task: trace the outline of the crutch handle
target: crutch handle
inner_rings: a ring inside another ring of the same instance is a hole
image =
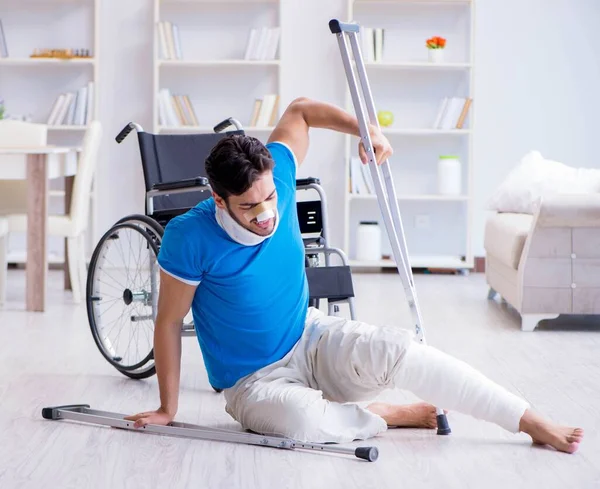
[[[335,34],[343,32],[359,32],[359,25],[354,23],[343,23],[336,19],[332,19],[329,23],[330,31]]]
[[[67,410],[77,412],[83,412],[84,409],[89,409],[91,405],[83,404],[76,404],[72,405],[65,405],[50,407],[46,407],[42,409],[42,418],[52,420],[60,419],[59,412],[61,410]]]

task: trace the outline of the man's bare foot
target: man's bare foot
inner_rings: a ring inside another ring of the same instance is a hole
[[[549,445],[560,451],[568,453],[575,453],[579,447],[579,443],[583,440],[584,433],[582,429],[562,426],[546,420],[536,413],[528,409],[522,417],[520,421],[519,429],[531,436],[534,443],[544,445]]]
[[[424,403],[419,403],[408,405],[395,405],[384,403],[373,403],[367,407],[368,410],[382,417],[386,422],[388,426],[423,428],[437,428],[436,413],[436,407],[430,404]]]

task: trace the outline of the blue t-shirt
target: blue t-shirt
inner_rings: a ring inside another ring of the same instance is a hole
[[[304,247],[299,228],[296,205],[296,159],[286,144],[274,142],[267,145],[275,163],[273,174],[278,200],[279,225],[274,234],[256,246],[241,245],[230,238],[216,220],[214,198],[206,199],[184,214],[172,219],[166,227],[158,258],[159,265],[167,273],[191,285],[198,285],[192,304],[192,311],[197,335],[211,386],[222,389],[231,387],[241,378],[284,357],[292,348],[302,335],[308,306],[308,286],[305,271]]]

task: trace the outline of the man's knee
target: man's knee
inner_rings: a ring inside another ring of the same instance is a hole
[[[319,438],[327,402],[321,398],[313,401],[309,404],[298,402],[288,402],[274,399],[261,401],[247,406],[243,416],[238,420],[244,428],[265,435],[279,435],[301,441],[314,441]]]
[[[409,331],[391,327],[379,327],[357,322],[350,322],[343,328],[324,333],[324,340],[328,347],[316,351],[317,362],[320,367],[318,374],[319,387],[323,389],[328,399],[341,402],[366,400],[371,398],[382,390],[392,386],[395,373],[399,369],[413,338]]]

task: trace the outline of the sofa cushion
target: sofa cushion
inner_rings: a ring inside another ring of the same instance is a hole
[[[526,238],[529,233],[533,220],[533,216],[528,214],[506,213],[497,213],[488,219],[486,223],[484,241],[484,247],[487,254],[492,255],[507,265],[516,270],[518,266],[525,243]]]
[[[592,168],[577,168],[569,166],[563,163],[547,159],[537,151],[531,151],[523,157],[518,165],[513,168],[488,201],[488,209],[500,212],[534,214],[539,198],[560,194],[597,194],[600,190],[600,170]]]

